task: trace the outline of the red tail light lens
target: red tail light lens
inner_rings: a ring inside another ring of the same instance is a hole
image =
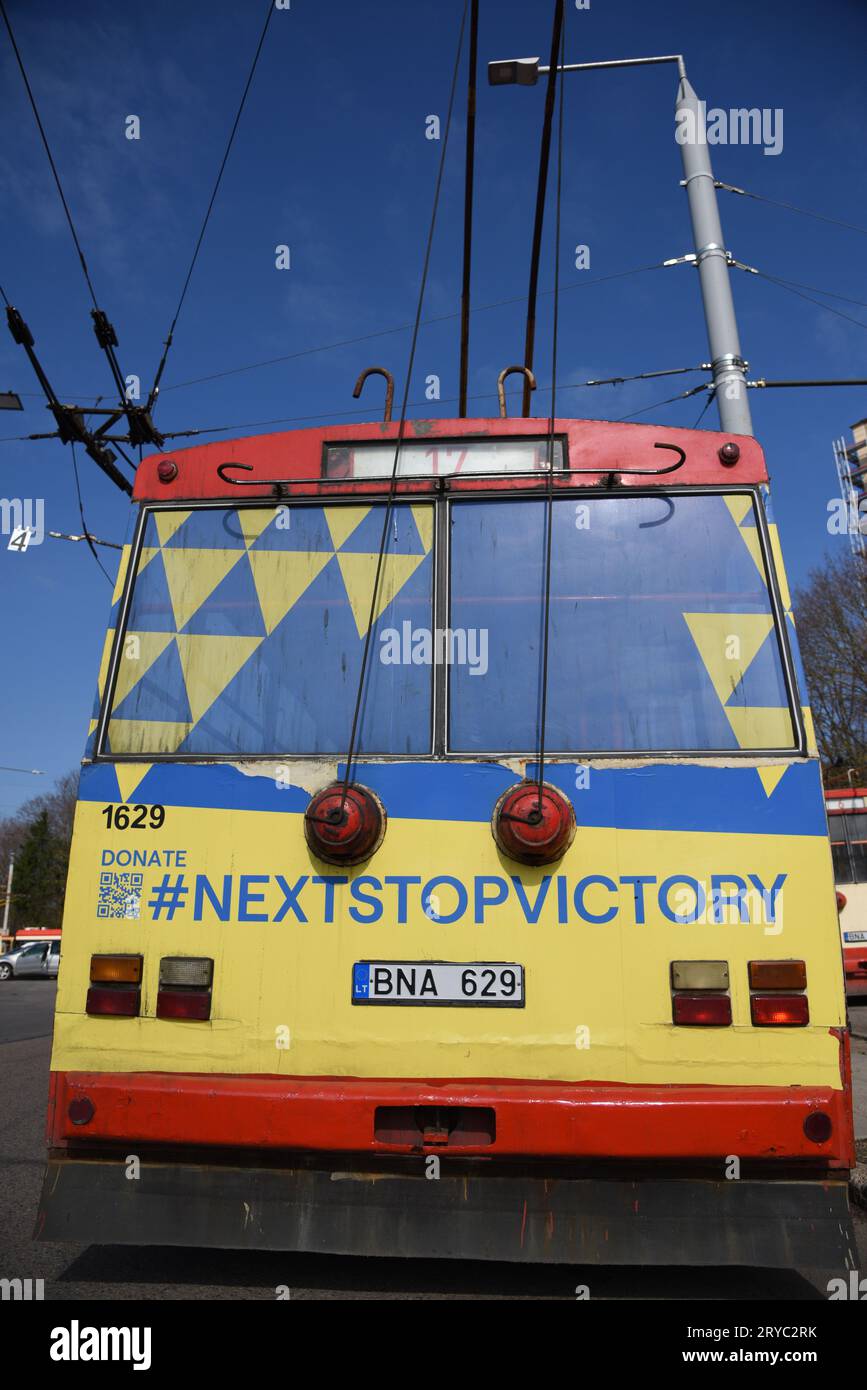
[[[211,1000],[214,961],[210,958],[182,957],[165,957],[160,961],[159,984],[156,1011],[157,1018],[202,1021],[210,1018]]]
[[[174,989],[170,990],[163,989],[158,992],[156,1013],[157,1017],[165,1019],[206,1020],[210,1018],[211,991]]]
[[[86,1014],[91,1015],[134,1017],[140,1013],[140,992],[138,988],[124,988],[93,985],[88,990],[86,1004]]]
[[[750,999],[752,1023],[756,1026],[806,1026],[809,1022],[809,1010],[807,997],[803,995],[771,995],[753,994]]]
[[[675,1024],[697,1026],[727,1026],[732,1024],[731,1000],[728,995],[695,994],[679,993],[673,996],[673,1020]]]

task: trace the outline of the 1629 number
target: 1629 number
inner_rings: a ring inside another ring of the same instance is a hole
[[[101,810],[106,819],[107,827],[122,830],[129,828],[136,829],[158,829],[163,825],[165,818],[165,808],[161,805],[147,806],[143,805],[109,804]]]

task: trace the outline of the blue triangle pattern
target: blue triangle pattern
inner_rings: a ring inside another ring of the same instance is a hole
[[[192,722],[192,717],[176,642],[172,641],[167,648],[112,712],[112,718],[180,722]]]
[[[389,524],[389,531],[386,554],[421,555],[426,552],[408,504],[394,507]],[[383,504],[376,504],[340,547],[340,552],[378,554],[381,545],[384,510]]]
[[[166,578],[162,556],[158,553],[150,561],[144,570],[137,575],[128,622],[128,631],[157,632],[175,632],[176,628],[174,613]]]
[[[287,505],[275,513],[274,517],[249,549],[254,550],[314,551],[333,551],[334,546],[326,520],[324,509],[320,506]]]
[[[234,509],[220,508],[195,509],[165,544],[166,549],[188,548],[197,549],[246,549],[246,544],[240,525],[237,513]]]
[[[773,628],[730,696],[725,702],[727,707],[740,706],[747,708],[778,708],[786,706],[788,702],[781,672],[776,633]]]
[[[234,564],[230,571],[193,615],[183,630],[184,634],[213,635],[264,636],[266,630],[249,561],[246,554]]]

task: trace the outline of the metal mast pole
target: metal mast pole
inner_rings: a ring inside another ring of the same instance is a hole
[[[6,897],[4,907],[2,933],[3,937],[8,934],[8,925],[14,867],[14,855],[10,855],[7,880]]]
[[[721,426],[724,431],[746,435],[754,434],[747,396],[745,366],[741,353],[727,260],[705,130],[704,109],[686,75],[682,73],[679,84],[676,113],[693,234],[712,364],[713,381]]]

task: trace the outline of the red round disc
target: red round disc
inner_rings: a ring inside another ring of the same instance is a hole
[[[525,781],[503,794],[495,807],[492,819],[492,831],[496,842],[503,853],[517,861],[535,865],[549,863],[561,858],[574,837],[576,827],[573,808],[567,798],[556,788],[544,782],[540,794],[538,782]]]
[[[305,813],[304,828],[308,846],[317,857],[327,862],[345,865],[353,865],[368,859],[378,847],[384,837],[386,818],[384,809],[374,793],[359,784],[353,783],[344,792],[343,783],[334,783],[312,798]]]

